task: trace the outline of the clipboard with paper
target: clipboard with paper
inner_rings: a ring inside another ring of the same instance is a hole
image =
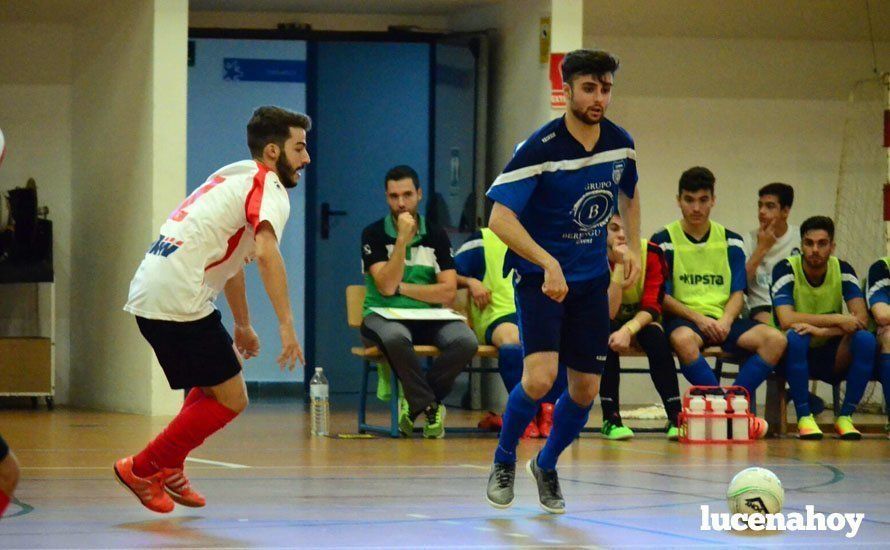
[[[380,307],[373,307],[369,310],[388,320],[407,321],[447,321],[466,320],[465,317],[450,309],[444,308],[402,308]]]

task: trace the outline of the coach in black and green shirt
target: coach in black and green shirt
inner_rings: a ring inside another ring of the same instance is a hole
[[[390,321],[370,310],[374,307],[409,308],[432,308],[451,303],[456,293],[456,273],[449,240],[444,230],[428,225],[424,217],[418,215],[418,205],[422,197],[417,173],[409,166],[397,166],[388,171],[385,178],[385,191],[390,214],[365,228],[362,235],[362,254],[366,288],[361,334],[366,344],[378,346],[401,382],[406,397],[400,408],[399,427],[404,435],[409,435],[418,416],[425,414],[424,438],[440,438],[444,436],[445,409],[441,402],[452,388],[455,379],[472,358],[477,349],[477,339],[467,324],[461,321]],[[413,349],[417,345],[435,345],[441,352],[425,374]]]

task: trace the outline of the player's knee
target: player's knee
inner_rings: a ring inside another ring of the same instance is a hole
[[[492,344],[498,347],[509,345],[515,345],[520,343],[520,339],[519,335],[518,326],[512,323],[502,323],[496,327],[491,336]]]
[[[775,329],[770,329],[764,337],[763,343],[758,352],[763,359],[773,364],[778,363],[785,352],[788,345],[788,338],[779,331]]]
[[[381,339],[383,347],[388,350],[409,348],[414,347],[409,335],[398,332],[387,334],[382,336]]]
[[[463,333],[462,333],[448,344],[454,347],[462,357],[469,359],[473,357],[478,349],[478,342],[476,336],[468,329]]]
[[[671,334],[670,339],[672,347],[682,362],[688,363],[696,359],[700,352],[694,333],[691,331],[676,331]]]
[[[240,392],[224,396],[220,399],[218,399],[221,404],[235,413],[238,414],[242,413],[249,405],[249,398],[246,392]]]
[[[523,388],[528,396],[535,400],[543,398],[550,390],[555,380],[556,373],[540,372],[529,372],[527,371],[523,373],[522,382]]]
[[[598,394],[599,387],[599,383],[590,383],[592,384],[578,385],[569,388],[570,396],[575,403],[583,407],[591,406]]]

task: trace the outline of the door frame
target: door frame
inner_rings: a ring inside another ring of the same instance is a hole
[[[319,42],[374,42],[425,43],[430,45],[430,68],[428,190],[430,197],[435,196],[435,143],[436,43],[443,42],[453,44],[457,41],[468,44],[476,58],[476,97],[474,167],[475,190],[477,195],[477,220],[485,207],[484,192],[487,185],[488,116],[489,38],[487,32],[457,33],[438,33],[406,31],[395,28],[385,31],[318,31],[286,28],[272,29],[229,29],[189,27],[188,39],[232,39],[305,41],[307,48],[307,75],[306,98],[307,114],[314,119],[318,111],[317,76],[317,47]],[[307,170],[305,189],[306,216],[304,221],[305,243],[304,304],[305,318],[304,351],[306,362],[304,369],[304,395],[308,394],[308,382],[311,378],[316,357],[315,333],[316,317],[316,264],[315,233],[318,229],[317,176],[313,170]]]

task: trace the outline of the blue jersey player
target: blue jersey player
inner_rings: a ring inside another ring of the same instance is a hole
[[[556,379],[559,362],[568,367],[568,389],[559,398],[554,409],[552,430],[542,450],[527,465],[528,473],[536,480],[541,508],[552,513],[563,513],[565,508],[556,470],[558,456],[581,432],[599,388],[600,376],[608,353],[609,317],[607,292],[610,276],[606,247],[607,223],[617,207],[626,223],[628,246],[623,268],[618,270],[628,287],[640,277],[639,203],[634,143],[629,133],[603,116],[610,102],[617,59],[605,51],[576,50],[567,54],[561,67],[567,104],[565,115],[544,125],[523,142],[486,194],[495,202],[488,226],[509,247],[504,270],[515,269],[515,298],[524,358],[522,380],[510,393],[487,489],[487,501],[496,508],[506,508],[513,503],[517,441]]]

